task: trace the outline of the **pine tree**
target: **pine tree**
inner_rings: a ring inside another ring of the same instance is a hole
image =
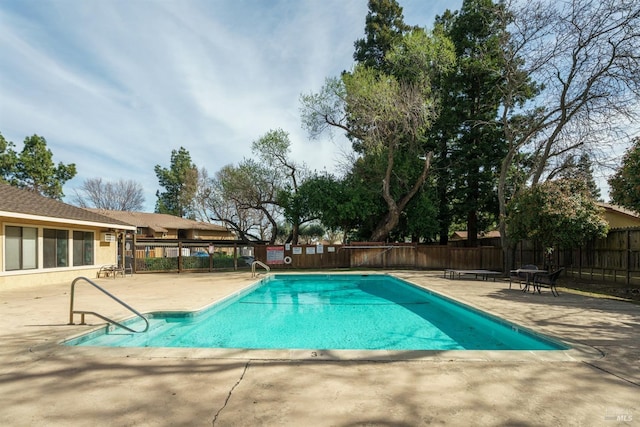
[[[172,150],[170,168],[164,168],[157,164],[154,169],[159,181],[160,186],[164,187],[165,191],[161,192],[157,190],[156,195],[157,199],[155,211],[158,213],[163,213],[185,218],[194,218],[193,203],[197,185],[198,169],[191,160],[190,153],[181,146],[179,150]]]
[[[365,38],[355,41],[355,48],[354,59],[359,63],[365,66],[381,71],[388,71],[388,66],[385,56],[411,27],[405,24],[401,7],[396,0],[368,0],[369,11],[366,18],[365,29]]]
[[[609,178],[608,182],[611,190],[610,193],[611,201],[614,203],[640,213],[640,137],[635,138],[631,147],[626,151],[621,164],[613,176]]]

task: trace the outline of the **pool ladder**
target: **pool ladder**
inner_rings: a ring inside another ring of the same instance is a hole
[[[267,272],[267,273],[270,272],[270,267],[260,261],[254,261],[251,266],[252,276],[252,277],[256,277],[257,273],[256,272],[256,266],[259,266],[264,268]]]
[[[78,277],[72,281],[71,285],[70,300],[69,325],[74,325],[74,314],[81,314],[81,325],[85,325],[85,315],[90,314],[95,316],[110,323],[133,333],[141,333],[146,332],[149,328],[149,322],[144,316],[124,302],[116,297],[112,294],[89,279],[85,277]],[[75,284],[81,280],[83,280],[102,292],[140,318],[145,322],[145,328],[141,331],[137,331],[123,324],[98,313],[92,311],[74,310]]]

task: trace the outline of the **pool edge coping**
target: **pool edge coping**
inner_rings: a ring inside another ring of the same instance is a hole
[[[90,329],[38,347],[38,349],[53,347],[72,349],[86,353],[99,352],[122,353],[129,357],[162,358],[172,357],[179,358],[208,359],[271,360],[314,361],[428,361],[438,362],[451,361],[504,362],[586,362],[604,358],[605,354],[596,348],[567,338],[559,338],[540,333],[511,320],[505,319],[489,310],[479,308],[467,301],[456,299],[406,278],[397,276],[392,272],[373,274],[389,276],[453,302],[467,307],[508,324],[512,324],[524,330],[529,334],[554,342],[570,346],[570,348],[553,350],[337,350],[315,349],[256,349],[234,348],[188,348],[166,347],[128,347],[82,346],[66,345],[67,342],[95,333],[109,326],[103,324]],[[162,313],[196,313],[250,291],[263,280],[271,276],[291,274],[278,272],[267,274],[247,285],[215,301],[206,304],[194,310],[162,309],[145,312],[144,316]],[[135,316],[130,316],[122,322],[135,320]],[[339,274],[363,274],[358,272]],[[328,273],[309,273],[323,275]]]

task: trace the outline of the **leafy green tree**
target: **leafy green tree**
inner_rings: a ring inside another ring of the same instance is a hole
[[[344,215],[343,211],[349,208],[343,204],[352,202],[348,195],[343,196],[343,181],[336,178],[332,175],[327,173],[319,175],[313,175],[303,183],[299,187],[295,202],[300,208],[306,210],[307,216],[318,220],[330,229],[339,230],[349,226],[345,224],[345,216],[350,218],[350,215]]]
[[[401,225],[402,235],[398,235],[396,239],[400,241],[407,237],[411,237],[412,242],[426,241],[428,242],[433,241],[439,232],[437,194],[435,185],[429,184],[411,201],[406,210],[406,214],[401,218]]]
[[[15,151],[12,149],[13,145],[10,141],[6,141],[6,140],[0,132],[0,182],[7,183],[13,171],[15,164],[17,160]]]
[[[362,154],[365,164],[371,157],[378,166],[375,184],[386,209],[379,218],[369,238],[375,241],[385,241],[399,224],[403,211],[411,200],[421,189],[427,178],[432,156],[425,144],[425,132],[431,125],[438,113],[438,94],[432,91],[431,82],[433,75],[451,66],[454,61],[452,47],[449,41],[437,34],[428,34],[424,31],[416,29],[402,37],[386,55],[386,64],[391,74],[358,63],[352,72],[343,74],[341,79],[328,79],[320,93],[303,96],[303,121],[313,137],[328,126],[343,129],[354,144],[354,149]],[[421,159],[417,168],[408,168],[405,159]],[[408,170],[411,175],[402,174]]]
[[[627,208],[636,212],[640,212],[640,137],[636,137],[633,141],[632,145],[625,153],[620,166],[616,171],[609,179],[611,202]]]
[[[312,222],[301,227],[300,232],[300,236],[305,239],[306,244],[311,244],[312,242],[321,240],[325,236],[326,232],[325,228],[320,224]]]
[[[517,240],[528,239],[542,243],[543,248],[553,248],[557,246],[563,248],[573,248],[581,245],[589,240],[606,236],[608,229],[608,224],[604,218],[603,211],[597,204],[585,182],[581,180],[562,179],[535,185],[521,192],[510,201],[507,227],[510,238]]]
[[[65,183],[76,175],[76,168],[74,163],[66,164],[60,163],[56,166],[53,161],[53,154],[47,147],[46,138],[35,135],[25,138],[22,152],[16,153],[13,149],[13,144],[1,137],[0,142],[0,170],[3,180],[14,186],[34,191],[44,196],[60,200],[64,195],[62,188]]]
[[[194,200],[196,192],[198,179],[198,169],[191,159],[190,154],[183,146],[178,150],[172,150],[171,156],[170,167],[166,169],[157,164],[154,169],[160,186],[164,188],[162,192],[158,190],[156,194],[157,199],[155,212],[168,214],[185,218],[194,218]]]
[[[430,149],[426,144],[424,132],[438,112],[438,93],[431,88],[434,77],[450,64],[452,48],[439,34],[429,34],[423,30],[410,27],[403,22],[402,9],[395,0],[369,1],[369,12],[366,19],[365,38],[356,41],[354,57],[356,65],[352,72],[343,74],[341,79],[327,79],[325,86],[320,93],[303,97],[303,122],[313,137],[328,128],[341,129],[346,132],[358,157],[352,164],[352,169],[342,182],[353,187],[349,189],[358,194],[360,202],[372,207],[368,212],[353,211],[350,220],[343,218],[352,228],[343,230],[352,238],[375,240],[395,239],[412,233],[407,230],[406,211],[417,205],[409,202],[415,197],[420,197],[431,163]],[[407,119],[402,125],[400,118]],[[428,117],[425,123],[418,123]]]

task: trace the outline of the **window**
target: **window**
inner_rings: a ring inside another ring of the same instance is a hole
[[[44,239],[43,244],[43,263],[44,268],[64,267],[68,266],[68,230],[44,229],[43,234]]]
[[[5,230],[5,267],[7,271],[12,270],[16,270],[33,269],[37,268],[37,228],[25,227],[7,226]]]
[[[93,265],[94,232],[73,231],[73,266]]]

